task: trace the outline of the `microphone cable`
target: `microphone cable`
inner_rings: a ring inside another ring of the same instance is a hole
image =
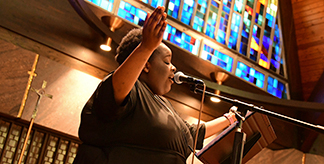
[[[206,86],[204,82],[203,85],[203,89],[201,101],[200,106],[198,119],[197,128],[194,141],[193,153],[192,160],[191,164],[195,163],[194,162],[194,160],[196,148],[198,136],[198,134],[200,127],[201,116],[203,108],[203,104],[205,97]]]

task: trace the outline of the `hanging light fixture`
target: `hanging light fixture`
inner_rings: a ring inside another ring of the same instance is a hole
[[[224,72],[218,72],[216,73],[215,74],[215,78],[218,85],[222,85],[223,82],[228,78],[228,74]],[[212,102],[216,102],[217,103],[221,101],[219,98],[215,97],[211,97],[210,99]],[[215,90],[215,94],[218,95],[220,95],[220,91],[219,90]]]
[[[122,19],[120,19],[114,16],[103,16],[102,18],[101,16],[101,21],[106,25],[107,25],[112,32],[115,32],[115,30],[120,28],[123,24],[123,23]],[[108,36],[106,36],[105,41],[106,42],[102,44],[101,43],[100,48],[105,51],[110,51],[111,49],[112,38]]]
[[[100,45],[100,48],[104,51],[110,51],[111,49],[111,43],[112,39],[109,37],[108,36],[105,43]]]

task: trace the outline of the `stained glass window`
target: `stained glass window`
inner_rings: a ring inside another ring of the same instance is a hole
[[[166,10],[168,15],[169,15],[177,19],[178,17],[180,4],[180,0],[170,0],[168,6],[167,10]]]
[[[231,9],[231,4],[232,0],[223,0],[223,9],[221,14],[219,28],[217,33],[217,37],[216,40],[220,43],[225,44],[226,38],[227,27],[229,23],[228,24],[229,18],[229,17]]]
[[[264,32],[262,45],[261,54],[259,62],[259,65],[263,66],[265,68],[269,69],[270,65],[269,64],[269,50],[272,43],[271,34],[273,30],[274,25],[277,11],[277,6],[276,2],[278,1],[270,0],[269,0],[266,12],[266,19]],[[277,62],[276,60],[272,60],[271,62],[277,64],[276,62]],[[272,56],[276,58],[276,57],[272,55]]]
[[[255,60],[253,61],[257,61],[257,57],[259,49],[260,49],[259,42],[260,42],[261,28],[259,26],[255,25],[253,27],[253,31],[250,44],[250,59]]]
[[[149,0],[139,0],[141,1],[148,4],[149,2]]]
[[[272,48],[272,54],[271,58],[270,69],[276,72],[277,70],[278,68],[279,70],[280,64],[280,56],[279,56],[281,52],[280,43],[281,43],[280,40],[280,33],[278,25],[278,22],[276,21],[274,34]]]
[[[265,6],[267,2],[267,0],[258,0],[256,8],[256,10],[255,23],[259,24],[261,27],[264,19],[263,15],[264,17],[264,12]]]
[[[287,92],[285,84],[270,76],[268,78],[268,84],[267,89],[268,93],[269,93],[279,98],[282,98],[287,99]]]
[[[215,39],[215,35],[217,19],[219,8],[219,3],[214,0],[211,0],[211,4],[209,8],[209,12],[208,14],[206,30],[206,36],[207,34],[210,38]]]
[[[232,72],[233,58],[205,44],[204,45],[203,50],[201,54],[201,58],[207,60],[211,62],[212,64],[217,65],[229,72]]]
[[[280,96],[273,91],[274,86],[269,84],[264,79],[271,76],[274,80],[278,76],[286,79],[285,74],[285,64],[284,59],[283,44],[278,13],[278,0],[137,0],[151,6],[143,9],[142,3],[132,3],[136,1],[118,1],[119,9],[115,14],[137,25],[142,25],[148,12],[153,12],[151,7],[165,6],[168,17],[173,17],[169,23],[164,34],[163,38],[201,58],[209,61],[213,64],[222,68],[229,72],[235,72],[235,75],[278,97],[287,98],[287,93],[282,94],[286,96]],[[88,0],[99,6],[106,8],[106,10],[111,11],[114,0]],[[268,69],[272,71],[262,71],[264,74],[256,70]],[[248,60],[241,60],[242,55],[244,55]],[[228,50],[219,49],[220,45]],[[284,86],[288,86],[285,82],[281,82]],[[217,50],[211,47],[218,47]],[[201,42],[209,45],[204,44],[200,45]]]
[[[242,62],[238,62],[238,66],[237,64],[235,75],[243,79],[256,85],[257,87],[262,88],[263,88],[264,84],[265,77],[264,74],[261,73],[257,71],[253,68],[249,67],[243,63]]]
[[[228,47],[234,50],[237,50],[237,42],[239,30],[240,25],[241,21],[241,16],[235,13],[234,12],[232,16],[231,29],[230,36],[229,40]]]
[[[128,3],[121,0],[118,12],[118,16],[127,20],[135,24],[142,26],[144,23],[147,13],[144,11],[135,7]]]
[[[114,0],[87,0],[91,2],[92,2],[98,6],[99,6],[104,9],[110,12],[111,12],[113,8]]]
[[[247,0],[243,17],[243,27],[241,36],[240,53],[246,56],[248,55],[248,45],[251,28],[252,16],[254,11],[253,8],[254,4],[254,0]]]
[[[206,12],[207,4],[207,0],[198,0],[196,13],[194,19],[193,29],[194,29],[200,32],[203,32],[204,21]]]
[[[164,2],[166,1],[162,0],[138,0],[150,5],[155,8],[159,6],[164,6]]]
[[[159,6],[164,6],[164,0],[152,0],[151,5],[151,6],[155,8]]]
[[[190,25],[190,23],[194,10],[195,1],[193,0],[184,0],[184,3],[182,7],[183,7],[182,9],[182,13],[181,22],[186,23],[184,24]]]
[[[245,0],[235,0],[234,8],[234,12],[235,11],[241,14],[243,9],[243,1]]]
[[[191,36],[186,34],[187,33],[182,32],[174,27],[168,24],[165,31],[163,38],[163,39],[168,40],[173,43],[177,45],[182,48],[187,50],[193,54],[197,55],[198,54],[198,50],[200,45],[200,41]]]

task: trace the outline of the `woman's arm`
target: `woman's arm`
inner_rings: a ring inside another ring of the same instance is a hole
[[[167,24],[166,21],[166,15],[164,12],[164,7],[157,7],[151,15],[148,13],[144,23],[143,29],[142,33],[143,37],[142,41],[129,56],[116,70],[113,74],[112,81],[113,88],[114,90],[114,94],[115,100],[117,104],[121,104],[128,94],[132,88],[136,81],[140,75],[146,63],[153,52],[160,44],[162,40],[165,29]]]
[[[230,125],[231,125],[231,121],[230,123],[229,119],[233,119],[234,123],[236,120],[235,113],[231,112],[229,112],[226,118],[225,116],[219,117],[217,118],[206,123],[205,122],[206,129],[205,138],[207,138],[219,132]],[[227,118],[228,117],[230,118]]]

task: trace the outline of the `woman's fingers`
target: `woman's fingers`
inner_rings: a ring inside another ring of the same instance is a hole
[[[163,24],[158,32],[158,36],[161,37],[163,36],[167,25],[167,23],[165,20]]]
[[[158,7],[150,14],[148,14],[145,20],[143,28],[143,36],[142,45],[144,45],[150,48],[154,48],[154,49],[161,43],[166,26],[167,25],[166,20],[167,15],[164,12],[164,7]]]
[[[157,18],[159,15],[160,9],[161,11],[160,7],[157,7],[149,17],[147,22],[147,26],[151,26],[156,22]]]
[[[148,26],[151,30],[158,31],[161,27],[161,25],[163,25],[166,18],[164,11],[164,7],[157,7],[153,12],[148,19],[148,20],[146,24],[146,26]],[[155,34],[157,33],[156,31]]]
[[[147,13],[144,23],[143,27],[146,27],[148,22],[148,20],[151,14],[149,13]]]
[[[163,33],[165,30],[167,24],[166,19],[166,15],[167,17],[166,13],[163,13],[160,21],[156,26],[155,29],[156,34],[160,36],[161,32],[162,34],[163,36]]]

